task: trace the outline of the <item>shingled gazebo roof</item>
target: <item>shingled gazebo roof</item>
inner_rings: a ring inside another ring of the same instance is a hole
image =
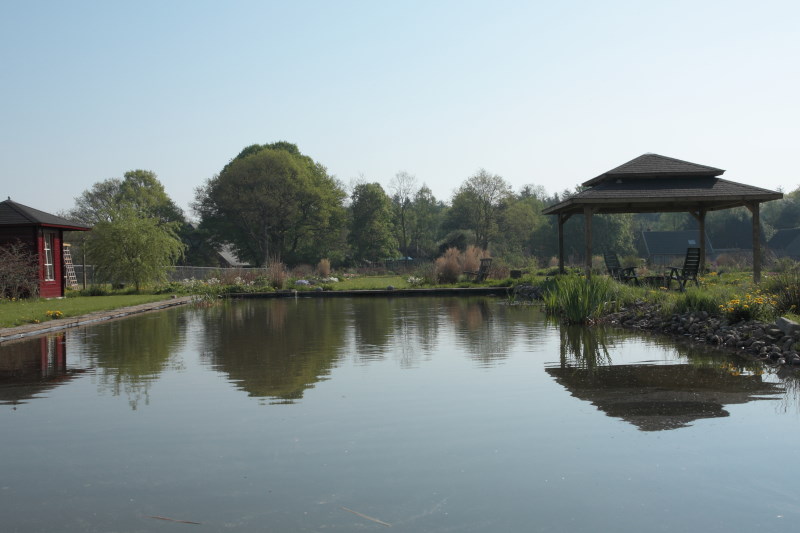
[[[583,183],[587,189],[564,201],[543,210],[543,214],[569,214],[583,213],[584,207],[590,206],[595,214],[614,213],[691,211],[701,210],[710,211],[742,206],[750,202],[761,202],[783,198],[782,193],[718,178],[725,170],[654,154],[645,154]]]

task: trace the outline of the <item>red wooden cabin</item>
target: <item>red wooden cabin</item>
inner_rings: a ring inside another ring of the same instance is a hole
[[[0,202],[0,246],[18,241],[27,245],[37,258],[39,275],[39,296],[46,298],[63,297],[65,290],[63,244],[63,231],[89,231],[90,227],[15,202],[10,199]]]

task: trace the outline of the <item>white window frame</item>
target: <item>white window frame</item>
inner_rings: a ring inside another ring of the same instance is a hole
[[[43,233],[44,257],[44,281],[55,281],[54,254],[53,255],[54,233]]]

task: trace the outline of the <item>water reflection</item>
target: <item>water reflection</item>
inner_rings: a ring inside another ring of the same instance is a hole
[[[187,314],[178,310],[167,310],[156,314],[148,314],[107,323],[91,328],[82,328],[71,333],[76,344],[94,370],[99,390],[117,396],[126,395],[132,409],[137,409],[141,403],[150,404],[150,387],[163,371],[169,368],[180,368],[180,362],[173,358],[184,341],[186,329]]]
[[[28,403],[33,399],[42,397],[44,393],[70,380],[79,370],[68,371],[66,363],[66,345],[64,332],[35,338],[9,342],[0,345],[0,405],[11,405],[15,406]]]
[[[201,351],[203,360],[214,368],[227,374],[232,382],[251,396],[273,398],[279,403],[291,403],[302,397],[304,391],[326,376],[344,351],[346,331],[344,326],[345,320],[337,301],[321,299],[299,301],[283,299],[268,302],[258,301],[239,301],[212,308],[202,315],[203,322]]]
[[[251,300],[237,301],[209,309],[202,314],[200,350],[204,361],[212,367],[227,374],[231,382],[251,396],[270,399],[274,403],[292,403],[302,398],[305,391],[327,377],[338,363],[350,357],[359,365],[368,365],[395,356],[402,368],[413,368],[433,356],[439,347],[445,328],[454,334],[456,345],[482,366],[492,366],[508,357],[512,346],[520,336],[535,335],[530,325],[535,310],[498,305],[496,300],[483,298],[471,299],[441,298],[436,305],[409,298],[354,299],[301,299],[263,301]]]
[[[776,384],[765,381],[763,372],[756,363],[748,364],[695,348],[677,347],[678,352],[688,360],[687,364],[612,364],[609,347],[615,335],[604,328],[581,328],[563,327],[561,331],[560,365],[545,370],[575,397],[591,403],[609,416],[625,420],[643,431],[655,431],[682,428],[699,419],[729,416],[724,405],[739,404],[782,393],[783,389]]]

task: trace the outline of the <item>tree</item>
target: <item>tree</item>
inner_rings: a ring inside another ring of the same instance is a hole
[[[163,280],[169,267],[182,257],[186,246],[181,242],[180,233],[187,225],[181,209],[171,200],[154,172],[145,170],[132,170],[125,173],[122,179],[112,178],[95,184],[76,199],[76,207],[68,213],[69,217],[94,226],[92,232],[78,236],[78,245],[85,248],[86,254],[96,267],[96,273],[99,279],[116,283],[127,282],[134,283],[137,292],[143,283]]]
[[[483,249],[487,249],[490,241],[497,235],[499,214],[507,201],[512,195],[511,188],[503,178],[481,169],[478,173],[467,179],[454,195],[449,215],[449,229],[469,229],[475,232],[476,244]]]
[[[124,207],[112,214],[112,220],[102,220],[94,226],[88,246],[89,257],[95,265],[97,276],[102,280],[114,283],[128,282],[133,283],[137,292],[145,282],[164,281],[168,268],[180,258],[184,250],[183,244],[175,231],[175,224],[163,223],[156,218],[144,216],[130,207]]]
[[[415,194],[407,213],[408,223],[409,252],[416,258],[420,257],[433,258],[437,253],[437,242],[440,237],[443,215],[446,209],[444,204],[436,200],[430,188],[424,184]]]
[[[392,230],[392,206],[391,201],[379,183],[363,183],[355,186],[351,198],[351,229],[348,239],[352,247],[355,258],[373,262],[396,255],[397,250],[397,243]]]
[[[499,215],[498,224],[500,230],[498,241],[498,246],[503,255],[510,256],[520,259],[524,256],[530,256],[536,251],[541,251],[543,243],[537,240],[536,236],[543,227],[547,226],[547,216],[540,214],[545,205],[536,195],[527,195],[524,190],[520,195],[509,200],[506,206]]]
[[[402,171],[397,173],[390,183],[390,190],[392,193],[392,205],[395,213],[395,217],[397,232],[397,239],[401,252],[404,256],[408,256],[409,252],[408,248],[410,227],[409,214],[416,186],[416,178],[405,171]]]
[[[184,223],[183,211],[171,200],[154,172],[146,170],[132,170],[125,173],[122,179],[112,178],[95,184],[75,199],[76,205],[68,214],[70,218],[88,224],[95,224],[102,221],[109,221],[125,209],[132,209],[144,216],[157,218],[162,222],[171,222]]]
[[[330,255],[340,241],[341,230],[345,222],[343,203],[345,195],[339,183],[328,175],[325,168],[300,152],[295,145],[283,142],[267,145],[254,145],[247,147],[204,186],[197,190],[194,208],[201,218],[201,228],[207,231],[217,243],[230,243],[239,257],[261,267],[274,259],[290,263],[298,261],[314,261]]]
[[[761,212],[762,221],[772,230],[784,229],[788,229],[800,227],[800,188],[789,193],[785,194],[783,199],[764,203]]]

